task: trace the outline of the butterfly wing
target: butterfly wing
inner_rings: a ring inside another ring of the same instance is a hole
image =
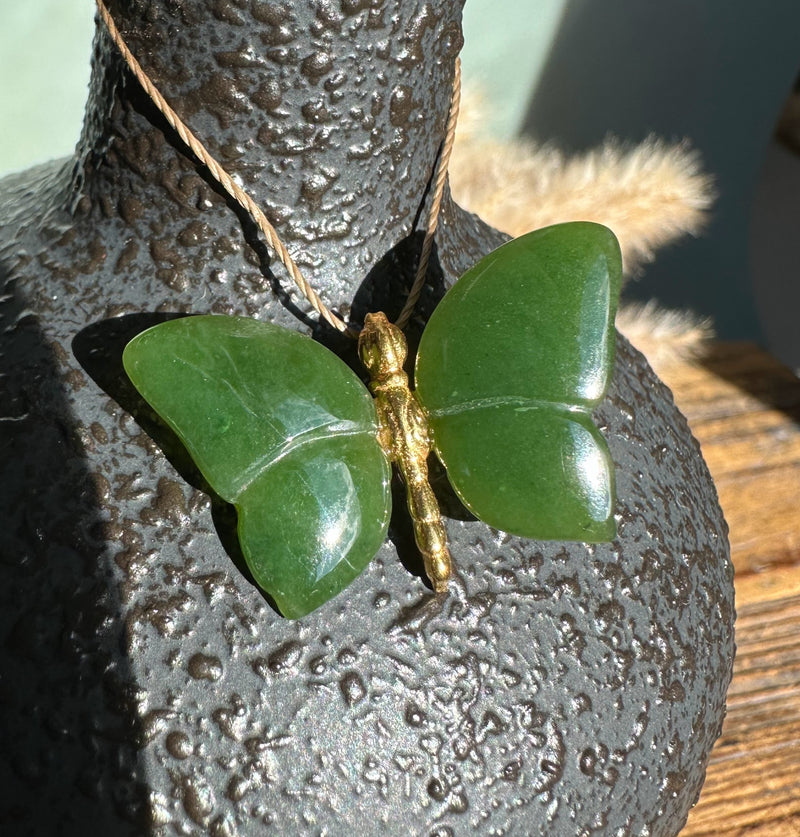
[[[255,581],[270,594],[284,615],[295,619],[311,611],[342,590],[362,571],[384,541],[390,512],[389,465],[377,442],[377,417],[371,397],[357,377],[339,358],[309,338],[274,325],[239,317],[203,316],[173,320],[154,327],[135,337],[124,350],[123,363],[131,381],[160,416],[174,430],[213,490],[238,509],[238,540]]]
[[[430,416],[434,446],[459,497],[478,518],[506,532],[539,539],[598,541],[610,540],[616,532],[613,517],[614,488],[613,467],[605,441],[592,421],[591,412],[606,392],[613,364],[614,321],[621,281],[621,259],[618,243],[607,227],[578,221],[537,230],[505,244],[480,261],[457,282],[434,311],[420,343],[416,365],[416,394]]]

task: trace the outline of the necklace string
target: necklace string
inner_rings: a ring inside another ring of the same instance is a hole
[[[305,278],[273,226],[259,207],[246,191],[234,181],[224,168],[211,154],[171,107],[131,52],[103,1],[96,0],[98,12],[115,44],[129,68],[149,97],[181,139],[221,186],[251,217],[265,237],[267,244],[284,266],[300,291],[312,307],[327,323],[340,332],[356,337],[358,333],[326,306],[312,286]],[[420,296],[427,272],[427,268],[442,202],[451,152],[453,147],[460,100],[460,86],[461,82],[460,59],[456,58],[453,85],[445,135],[438,158],[426,230],[416,274],[404,306],[396,323],[401,329],[406,325]]]
[[[427,221],[427,226],[414,281],[409,291],[405,304],[398,317],[395,324],[402,330],[408,322],[419,299],[426,277],[428,264],[437,227],[447,178],[451,154],[454,144],[460,105],[461,79],[461,67],[460,58],[455,58],[454,75],[445,134],[435,172],[434,186]]]

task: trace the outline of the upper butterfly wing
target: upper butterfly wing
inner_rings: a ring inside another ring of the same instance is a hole
[[[210,486],[225,500],[237,506],[239,543],[256,582],[271,595],[284,615],[294,618],[307,614],[348,585],[374,556],[385,538],[390,509],[389,466],[377,442],[377,415],[370,395],[354,373],[337,357],[310,338],[274,325],[239,317],[199,316],[169,321],[142,332],[127,345],[122,358],[126,372],[144,398],[177,434]]]
[[[594,223],[574,222],[534,231],[511,241],[489,254],[460,278],[434,311],[420,343],[416,364],[416,393],[429,415],[435,449],[445,465],[451,482],[463,502],[478,518],[506,532],[539,539],[605,541],[615,536],[613,467],[606,443],[589,415],[605,393],[613,365],[614,322],[621,281],[620,247],[610,230]]]

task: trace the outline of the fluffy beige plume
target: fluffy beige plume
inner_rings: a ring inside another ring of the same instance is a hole
[[[630,304],[622,307],[617,315],[616,326],[647,358],[653,368],[659,376],[665,376],[675,364],[701,360],[707,346],[714,335],[711,321],[688,311],[680,311],[661,308],[651,301],[644,304]]]
[[[612,140],[589,152],[570,158],[555,148],[518,140],[505,142],[480,138],[469,123],[472,100],[467,106],[467,127],[458,135],[450,166],[452,191],[456,201],[494,226],[514,236],[556,222],[593,219],[610,227],[620,240],[626,274],[630,275],[642,264],[652,260],[654,251],[684,234],[698,234],[714,197],[711,178],[701,171],[698,155],[685,144],[669,144],[653,138],[629,149]]]
[[[653,259],[655,250],[686,234],[696,235],[702,229],[714,197],[713,180],[701,170],[698,154],[685,143],[672,144],[653,138],[629,149],[612,139],[588,153],[569,157],[554,147],[518,140],[502,142],[479,135],[484,109],[477,94],[468,92],[450,165],[451,187],[455,201],[512,236],[565,220],[594,220],[614,230],[622,249],[625,272],[628,276]],[[622,308],[617,319],[618,328],[646,355],[657,371],[677,361],[697,358],[712,335],[711,323],[688,312],[663,310],[650,303]]]

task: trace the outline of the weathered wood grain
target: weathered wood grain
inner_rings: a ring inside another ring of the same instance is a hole
[[[716,344],[702,365],[683,364],[657,370],[671,388],[701,445],[719,491],[720,501],[729,524],[732,554],[737,573],[737,655],[722,735],[713,752],[701,798],[682,833],[683,837],[800,837],[800,380],[766,353],[751,344]]]
[[[684,835],[714,835],[721,837],[800,834],[800,594],[762,601],[741,602],[737,625],[737,656],[733,681],[728,696],[728,713],[721,738],[712,754],[705,785],[699,803],[691,814]]]
[[[781,564],[800,563],[800,381],[766,352],[749,343],[721,343],[712,347],[701,365],[682,364],[658,370],[675,395],[676,402],[687,417],[716,482],[722,507],[730,528],[732,557],[737,571],[743,573]]]

